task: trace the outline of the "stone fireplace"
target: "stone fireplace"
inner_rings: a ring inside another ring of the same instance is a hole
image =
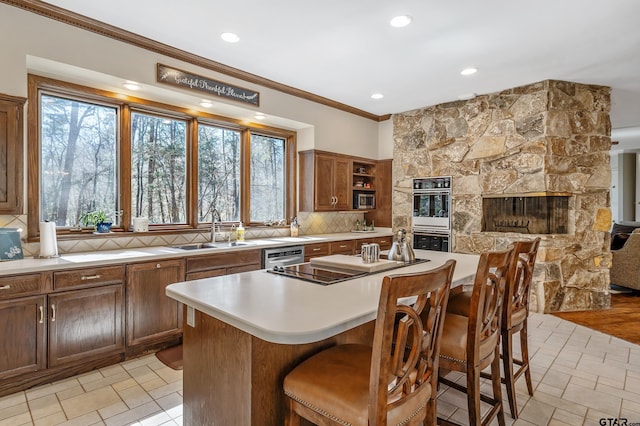
[[[394,115],[393,227],[411,229],[411,178],[431,176],[452,176],[452,251],[474,253],[504,248],[515,240],[539,236],[543,239],[538,254],[531,308],[543,312],[604,308],[609,306],[609,268],[611,256],[609,249],[611,218],[609,194],[610,178],[610,89],[606,87],[551,80],[480,96],[470,100],[447,103]]]
[[[569,203],[570,195],[533,195],[526,194],[516,196],[512,195],[483,197],[482,204],[482,232],[512,232],[528,234],[567,234],[569,221]]]

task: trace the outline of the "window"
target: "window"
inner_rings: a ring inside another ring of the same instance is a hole
[[[251,153],[251,175],[250,184],[251,188],[250,215],[251,221],[261,222],[286,218],[285,177],[285,140],[281,138],[252,134],[250,147]]]
[[[43,93],[40,98],[41,134],[40,165],[40,220],[55,222],[57,226],[70,227],[78,224],[81,213],[99,209],[114,213],[118,210],[116,193],[118,185],[116,175],[118,121],[116,108],[84,102],[73,99],[50,95]]]
[[[214,208],[218,211],[221,221],[240,221],[240,185],[241,135],[239,131],[201,124],[198,129],[198,220],[202,222],[211,221],[211,214]]]
[[[91,229],[76,230],[80,214],[99,209],[112,215],[115,232],[129,231],[133,216],[149,217],[151,231],[176,232],[192,229],[208,230],[213,209],[217,209],[223,222],[239,222],[254,226],[295,216],[295,132],[258,125],[248,125],[244,122],[76,85],[38,76],[29,75],[28,150],[29,179],[28,237],[37,237],[39,220],[55,221],[60,236],[76,232],[89,233]]]
[[[187,125],[184,121],[134,112],[131,115],[131,129],[132,143],[131,154],[132,162],[131,183],[132,205],[131,209],[132,215],[137,217],[142,216],[148,217],[150,224],[173,224],[186,223],[186,149],[187,141],[186,137]]]

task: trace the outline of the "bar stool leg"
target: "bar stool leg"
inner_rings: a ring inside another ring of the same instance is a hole
[[[529,395],[532,396],[533,392],[528,351],[528,336],[527,332],[528,326],[526,318],[522,328],[520,331],[520,341],[522,361],[523,368],[525,368],[524,373],[528,391]]]
[[[502,402],[501,384],[500,367],[500,363],[499,348],[496,346],[494,359],[491,365],[491,371],[493,390],[493,396],[495,401],[499,402],[499,408],[497,414],[497,419],[500,426],[505,426],[504,410]]]
[[[480,425],[482,417],[481,415],[480,396],[480,372],[478,368],[470,368],[467,372],[467,387],[468,397],[469,425]]]
[[[508,400],[512,418],[517,420],[518,414],[515,392],[515,379],[513,369],[513,336],[509,330],[502,329],[502,356],[504,376],[504,381],[507,393]]]

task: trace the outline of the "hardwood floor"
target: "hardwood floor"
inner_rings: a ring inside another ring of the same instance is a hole
[[[634,293],[620,293],[611,295],[611,308],[606,310],[568,312],[554,313],[555,316],[572,322],[619,338],[636,344],[640,344],[640,294],[636,292]]]

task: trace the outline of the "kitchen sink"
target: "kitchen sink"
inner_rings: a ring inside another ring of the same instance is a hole
[[[177,246],[172,246],[172,248],[184,250],[195,250],[217,248],[239,247],[244,246],[250,246],[254,245],[253,243],[245,242],[232,241],[230,242],[203,243],[181,245]]]

